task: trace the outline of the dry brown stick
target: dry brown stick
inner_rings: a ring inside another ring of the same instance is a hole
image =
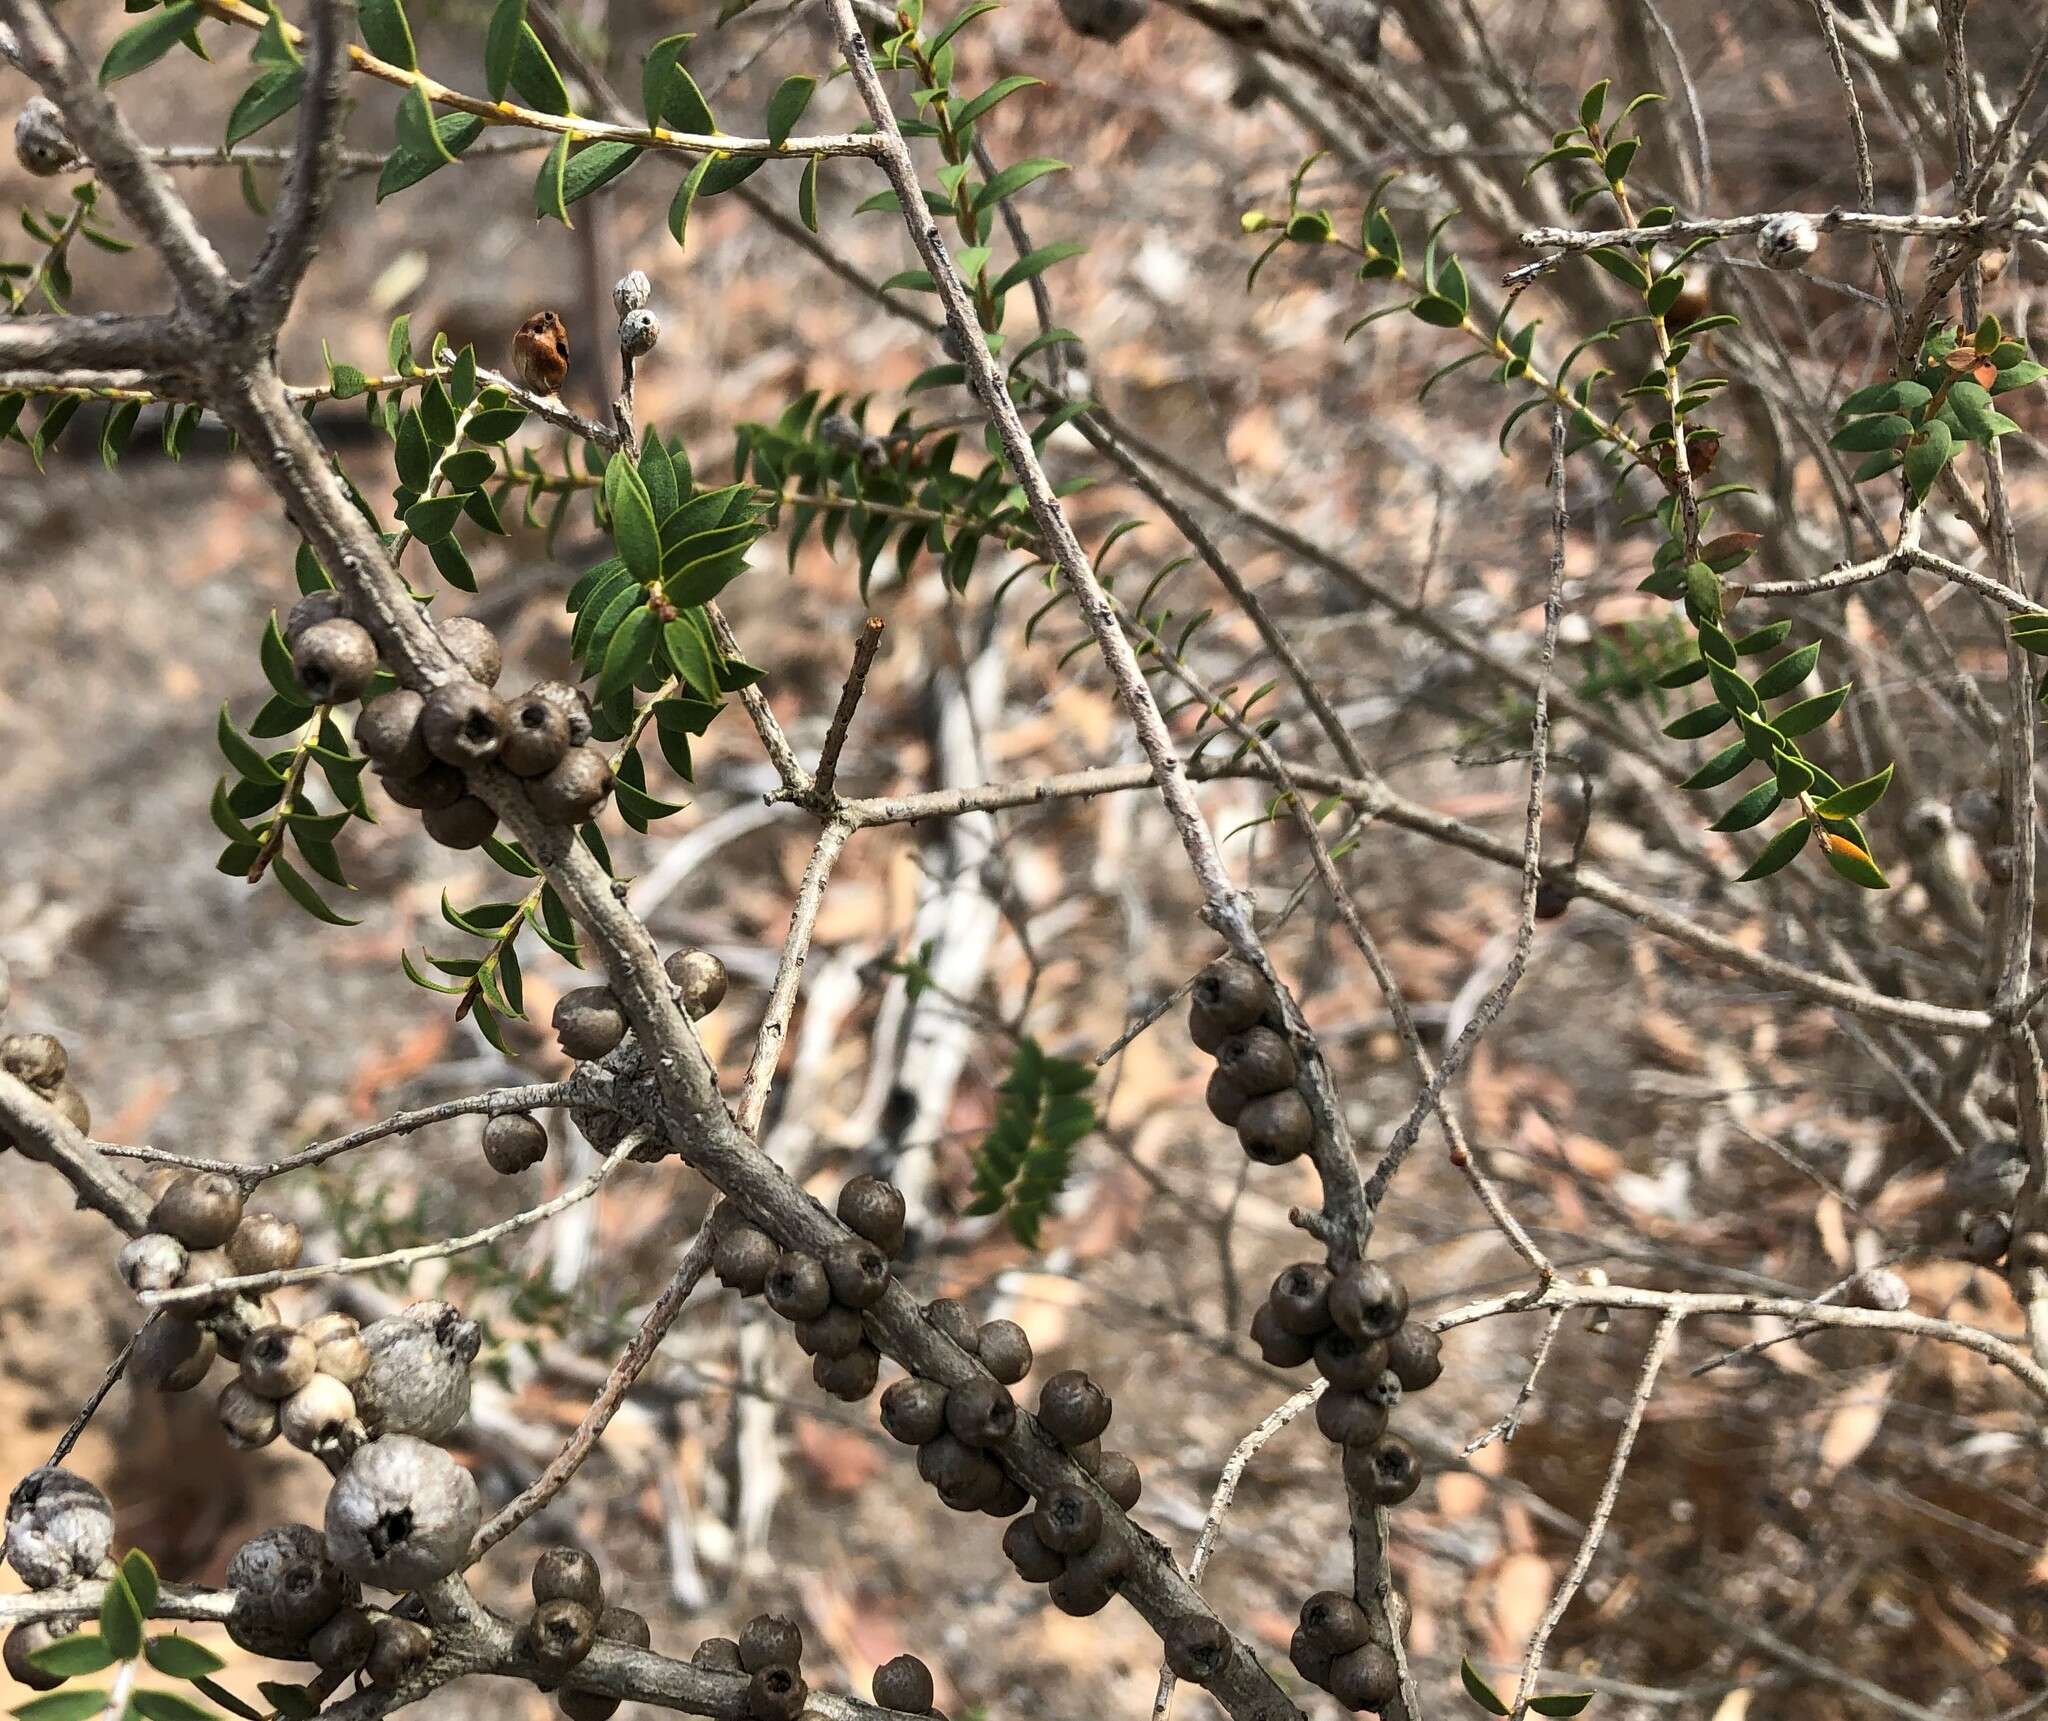
[[[822,747],[812,781],[812,793],[821,802],[829,805],[833,798],[838,763],[870,671],[881,646],[885,625],[880,617],[871,615],[865,621],[857,637],[852,661]]]

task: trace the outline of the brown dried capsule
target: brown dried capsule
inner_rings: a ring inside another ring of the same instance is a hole
[[[569,751],[569,722],[558,704],[531,689],[510,703],[508,710],[508,725],[498,758],[501,764],[516,775],[526,778],[539,778],[554,768]]]
[[[588,1655],[595,1639],[596,1616],[591,1608],[580,1602],[560,1597],[537,1604],[526,1632],[533,1656],[544,1675],[556,1680]]]
[[[1264,980],[1251,965],[1236,957],[1224,957],[1209,965],[1195,981],[1191,991],[1191,1010],[1203,1017],[1208,1027],[1222,1038],[1254,1026],[1269,1014],[1275,1002]]]
[[[326,621],[347,617],[346,601],[338,590],[326,589],[301,595],[290,607],[280,627],[280,633],[287,647],[294,645],[300,636],[313,626]]]
[[[374,1647],[375,1627],[370,1615],[360,1606],[344,1606],[313,1634],[309,1641],[309,1652],[314,1663],[327,1673],[345,1675],[357,1671],[365,1665]]]
[[[1297,1626],[1290,1639],[1289,1658],[1296,1671],[1308,1682],[1319,1687],[1328,1679],[1332,1658],[1312,1645],[1302,1628]]]
[[[834,1300],[852,1309],[867,1309],[879,1302],[887,1290],[891,1276],[888,1258],[877,1246],[864,1240],[847,1240],[832,1245],[823,1256],[822,1263]]]
[[[774,1664],[795,1668],[801,1664],[803,1645],[800,1630],[793,1620],[783,1615],[763,1614],[750,1619],[739,1635],[738,1648],[741,1667],[752,1674]]]
[[[1080,1488],[1062,1486],[1048,1491],[1040,1500],[1032,1515],[1033,1528],[1046,1547],[1065,1555],[1078,1554],[1093,1546],[1102,1534],[1102,1512],[1094,1497]]]
[[[561,711],[568,726],[568,737],[571,747],[580,747],[589,741],[592,731],[592,709],[588,697],[577,686],[558,680],[548,680],[536,684],[530,691],[534,695],[546,699]]]
[[[604,1606],[603,1580],[597,1561],[583,1549],[567,1545],[548,1548],[536,1560],[530,1579],[531,1593],[536,1604],[558,1601],[574,1601],[596,1615]]]
[[[1375,1384],[1388,1365],[1388,1351],[1384,1340],[1357,1340],[1341,1329],[1331,1328],[1315,1340],[1314,1359],[1319,1372],[1339,1391],[1365,1391]]]
[[[946,1427],[946,1389],[933,1381],[912,1376],[893,1383],[883,1394],[880,1403],[880,1420],[885,1431],[894,1439],[906,1445],[921,1446],[935,1439]]]
[[[1378,1505],[1389,1506],[1403,1502],[1417,1490],[1422,1474],[1419,1456],[1403,1438],[1387,1434],[1369,1446],[1347,1446],[1343,1462],[1346,1483]]]
[[[751,1721],[797,1721],[808,1695],[807,1685],[795,1667],[776,1664],[763,1667],[754,1672],[746,1695],[747,1713]]]
[[[44,1095],[53,1091],[65,1078],[68,1072],[68,1057],[60,1041],[50,1034],[36,1032],[10,1035],[0,1040],[0,1069]]]
[[[470,616],[456,616],[441,622],[438,629],[443,644],[472,679],[488,687],[496,686],[502,672],[502,651],[496,636],[484,623]]]
[[[1289,1332],[1282,1327],[1269,1304],[1261,1304],[1250,1325],[1249,1333],[1267,1365],[1280,1368],[1293,1368],[1308,1362],[1313,1354],[1314,1346],[1310,1339]]]
[[[1302,1604],[1299,1623],[1304,1642],[1314,1651],[1326,1657],[1342,1655],[1370,1640],[1370,1627],[1364,1612],[1351,1596],[1335,1589],[1313,1593]]]
[[[597,1633],[600,1638],[642,1649],[650,1648],[652,1640],[650,1624],[644,1615],[634,1610],[615,1605],[603,1607],[598,1616]]]
[[[237,1450],[251,1450],[265,1446],[276,1439],[280,1431],[279,1408],[275,1401],[257,1396],[236,1380],[228,1383],[222,1390],[217,1403],[217,1414],[229,1445]]]
[[[1245,1094],[1256,1097],[1288,1089],[1294,1084],[1300,1069],[1293,1050],[1280,1034],[1263,1026],[1255,1026],[1227,1039],[1216,1051],[1217,1069]]]
[[[1442,1373],[1441,1338],[1432,1328],[1408,1321],[1387,1341],[1388,1366],[1398,1378],[1402,1387],[1409,1391],[1421,1391],[1435,1383]]]
[[[1349,1447],[1372,1444],[1386,1431],[1387,1410],[1364,1393],[1334,1388],[1326,1390],[1315,1406],[1318,1430],[1331,1442]]]
[[[1005,1473],[995,1494],[980,1509],[986,1516],[1008,1520],[1031,1507],[1031,1496],[1028,1490]]]
[[[48,1096],[49,1102],[73,1129],[82,1136],[91,1136],[91,1110],[81,1091],[70,1080],[60,1082]]]
[[[400,777],[413,777],[426,770],[433,761],[420,726],[425,704],[423,696],[409,689],[397,689],[363,705],[354,725],[355,746],[385,772]]]
[[[568,1721],[608,1721],[621,1705],[622,1699],[597,1692],[571,1688],[558,1692],[556,1698],[558,1708]]]
[[[130,1365],[137,1379],[166,1392],[182,1392],[197,1386],[204,1379],[218,1353],[214,1335],[191,1320],[171,1313],[159,1313],[139,1334]]]
[[[227,1253],[238,1274],[252,1275],[280,1271],[297,1265],[303,1249],[303,1233],[297,1224],[270,1212],[245,1212],[226,1244]]]
[[[386,792],[397,805],[423,813],[452,805],[467,794],[466,780],[461,770],[434,760],[423,771],[403,777],[387,770],[378,773]]]
[[[1205,1103],[1212,1116],[1227,1127],[1236,1127],[1251,1098],[1219,1069],[1211,1073],[1205,1089]]]
[[[1330,1271],[1320,1263],[1302,1262],[1285,1267],[1274,1279],[1269,1294],[1268,1303],[1279,1326],[1288,1333],[1311,1338],[1327,1329],[1331,1323],[1329,1296],[1333,1280]]]
[[[865,1327],[858,1312],[840,1304],[834,1304],[817,1318],[795,1322],[794,1333],[798,1343],[807,1355],[829,1361],[850,1356],[864,1344],[866,1336]]]
[[[778,1246],[763,1233],[749,1225],[735,1223],[719,1238],[713,1257],[714,1268],[722,1284],[747,1296],[756,1295],[763,1289],[780,1253]]]
[[[419,1623],[387,1614],[374,1621],[372,1646],[364,1669],[372,1685],[388,1687],[402,1682],[425,1663],[431,1653],[432,1639],[430,1631]]]
[[[737,1641],[727,1638],[715,1637],[702,1641],[691,1656],[691,1664],[701,1669],[724,1672],[744,1672]]]
[[[1231,1648],[1231,1636],[1220,1622],[1207,1614],[1196,1614],[1174,1621],[1164,1635],[1164,1654],[1167,1665],[1177,1678],[1204,1685],[1227,1665]]]
[[[900,1249],[904,1237],[906,1206],[901,1190],[880,1177],[863,1175],[849,1180],[840,1192],[837,1203],[838,1217],[856,1234],[892,1256]]]
[[[1110,1423],[1113,1407],[1109,1396],[1083,1372],[1069,1369],[1053,1376],[1042,1386],[1038,1406],[1038,1419],[1052,1437],[1064,1446],[1073,1447],[1099,1437]]]
[[[482,1147],[485,1159],[494,1171],[504,1175],[517,1174],[539,1163],[544,1158],[548,1144],[547,1128],[530,1114],[513,1112],[493,1115],[487,1120],[482,1133]]]
[[[486,688],[469,679],[446,683],[425,696],[421,719],[421,733],[428,749],[437,759],[463,770],[494,760],[509,728],[509,714],[503,702]]]
[[[240,1384],[259,1397],[275,1400],[286,1399],[308,1383],[316,1371],[316,1346],[296,1329],[279,1325],[269,1327],[252,1334],[245,1343],[240,1363]]]
[[[687,950],[671,954],[664,962],[664,974],[680,994],[685,1015],[692,1021],[700,1020],[714,1011],[726,997],[730,979],[723,962],[709,951]]]
[[[578,1062],[605,1056],[618,1047],[629,1026],[613,992],[606,985],[575,988],[560,997],[550,1019],[563,1052]]]
[[[925,1318],[947,1338],[970,1356],[977,1355],[979,1328],[961,1303],[951,1298],[938,1298],[926,1304],[923,1311]]]
[[[1368,1643],[1335,1658],[1330,1666],[1326,1687],[1341,1705],[1356,1711],[1379,1711],[1391,1702],[1398,1688],[1398,1672],[1391,1652],[1376,1644]]]
[[[184,1245],[166,1233],[148,1232],[126,1241],[117,1257],[117,1267],[125,1283],[136,1292],[165,1290],[178,1284],[185,1272],[188,1254]]]
[[[770,1307],[784,1318],[792,1321],[813,1319],[824,1313],[833,1298],[824,1267],[816,1258],[793,1250],[785,1250],[779,1256],[765,1283],[765,1294]]]
[[[358,1413],[351,1387],[327,1373],[316,1373],[303,1387],[281,1402],[279,1409],[280,1430],[287,1442],[302,1450],[319,1453],[333,1449]]]
[[[904,1654],[893,1658],[876,1669],[871,1682],[871,1690],[875,1704],[885,1709],[921,1715],[931,1709],[935,1699],[935,1685],[929,1668],[915,1656]]]
[[[582,823],[601,807],[613,788],[613,774],[608,761],[594,747],[574,746],[546,775],[532,780],[529,796],[536,813],[544,822],[561,827]]]
[[[1028,1335],[1015,1323],[1001,1318],[982,1324],[977,1333],[977,1354],[983,1366],[997,1381],[1006,1386],[1018,1384],[1029,1374],[1034,1359]]]
[[[1082,1553],[1069,1559],[1066,1568],[1048,1587],[1049,1599],[1062,1611],[1076,1617],[1086,1617],[1105,1607],[1129,1572],[1128,1554],[1120,1542],[1106,1536]]]
[[[1119,1452],[1104,1452],[1093,1474],[1098,1484],[1122,1510],[1128,1512],[1136,1506],[1142,1494],[1142,1477],[1135,1462],[1126,1454]]]
[[[1290,1162],[1308,1151],[1314,1140],[1314,1123],[1306,1101],[1296,1090],[1289,1088],[1250,1100],[1239,1116],[1236,1127],[1241,1147],[1254,1162],[1272,1166]]]
[[[821,1355],[814,1359],[812,1373],[814,1384],[834,1398],[844,1402],[855,1403],[863,1401],[873,1392],[878,1381],[880,1358],[879,1351],[864,1343],[845,1356],[830,1358]]]
[[[1065,1569],[1065,1557],[1046,1547],[1037,1534],[1029,1516],[1015,1518],[1006,1530],[1002,1542],[1002,1550],[1020,1577],[1031,1583],[1048,1583]]]
[[[60,1626],[47,1621],[31,1621],[18,1626],[9,1632],[0,1656],[10,1677],[30,1691],[49,1691],[65,1683],[63,1677],[45,1672],[30,1659],[38,1651],[71,1634],[70,1625]]]
[[[943,1502],[951,1509],[964,1512],[978,1511],[995,1498],[1005,1478],[999,1466],[985,1453],[962,1442],[948,1431],[919,1446],[917,1461],[919,1476],[938,1491]]]
[[[497,826],[497,814],[484,800],[472,795],[464,795],[446,807],[428,809],[422,815],[422,825],[429,837],[443,846],[458,850],[476,849],[490,838]]]
[[[187,1172],[174,1177],[157,1199],[150,1216],[150,1229],[170,1234],[190,1250],[202,1251],[218,1249],[229,1240],[243,1216],[243,1198],[239,1184],[226,1175],[208,1172]]]
[[[342,617],[314,624],[298,636],[291,649],[294,671],[301,688],[313,702],[322,705],[345,702],[356,698],[376,675],[378,659],[374,638],[360,624]]]
[[[1001,1444],[1016,1427],[1016,1406],[1007,1388],[991,1380],[976,1380],[948,1391],[946,1401],[946,1424],[953,1435],[969,1446],[987,1447]]]
[[[1404,1284],[1383,1266],[1369,1261],[1351,1267],[1339,1276],[1329,1295],[1332,1322],[1355,1338],[1363,1340],[1389,1339],[1399,1330],[1407,1315],[1409,1299]]]

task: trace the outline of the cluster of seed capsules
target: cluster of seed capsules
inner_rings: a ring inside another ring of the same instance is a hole
[[[467,616],[438,623],[440,640],[466,673],[424,694],[402,688],[384,693],[363,705],[355,725],[355,743],[374,764],[391,799],[420,813],[428,834],[449,848],[477,848],[495,832],[496,814],[469,787],[466,772],[494,763],[526,781],[530,802],[543,822],[569,828],[591,817],[612,793],[613,773],[602,751],[589,745],[593,717],[583,692],[564,681],[542,681],[508,703],[493,691],[504,667],[499,642],[486,626]],[[363,696],[381,666],[370,631],[349,616],[342,593],[322,590],[298,599],[280,628],[302,690],[318,705],[342,704]]]
[[[0,1069],[21,1081],[52,1106],[82,1134],[90,1134],[91,1112],[83,1095],[70,1078],[68,1051],[57,1037],[45,1032],[26,1032],[0,1036]],[[31,1157],[38,1157],[38,1147],[28,1138],[17,1138],[0,1123],[0,1148],[15,1145]],[[4,974],[0,974],[0,1010],[4,1010],[6,989]]]
[[[560,1711],[572,1721],[607,1721],[620,1705],[620,1698],[574,1686],[573,1671],[601,1640],[639,1649],[652,1648],[651,1628],[645,1617],[632,1609],[606,1603],[602,1573],[593,1557],[580,1548],[558,1547],[545,1550],[535,1564],[530,1583],[535,1606],[520,1635],[520,1649],[535,1665],[544,1689],[555,1689]]]
[[[1246,1154],[1257,1163],[1278,1166],[1306,1154],[1314,1140],[1314,1119],[1298,1085],[1300,1070],[1272,992],[1255,969],[1237,958],[1223,958],[1210,965],[1194,982],[1189,1019],[1190,1036],[1197,1048],[1216,1061],[1205,1096],[1210,1111],[1219,1121],[1235,1129]]]

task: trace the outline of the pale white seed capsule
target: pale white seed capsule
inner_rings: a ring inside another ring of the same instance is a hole
[[[658,316],[651,309],[641,308],[630,312],[621,321],[619,327],[619,340],[622,351],[630,357],[639,358],[652,351],[660,339],[661,327]]]
[[[389,1435],[359,1447],[339,1476],[328,1497],[325,1524],[329,1553],[350,1575],[393,1591],[421,1588],[459,1568],[481,1520],[481,1504],[474,1478],[443,1450],[411,1436]]]
[[[324,1372],[315,1374],[308,1383],[282,1402],[279,1408],[280,1427],[285,1439],[298,1449],[318,1453],[332,1448],[356,1415],[355,1397],[346,1384]]]
[[[453,1431],[469,1412],[470,1370],[481,1344],[480,1329],[445,1302],[424,1302],[370,1324],[361,1335],[371,1361],[355,1386],[358,1408],[366,1424],[382,1434],[413,1434],[428,1439],[441,1439]]]
[[[30,1589],[45,1589],[95,1575],[112,1546],[113,1516],[106,1494],[86,1478],[54,1465],[34,1470],[16,1486],[8,1502],[5,1549],[7,1562]]]
[[[131,1290],[138,1292],[166,1290],[178,1284],[186,1271],[187,1249],[178,1240],[165,1233],[151,1232],[134,1238],[124,1245],[117,1258],[119,1271]]]
[[[40,177],[49,177],[63,173],[80,164],[80,155],[64,124],[60,110],[46,98],[37,95],[25,105],[15,123],[15,143],[18,160],[27,171]]]
[[[621,319],[647,305],[651,298],[651,282],[645,272],[635,269],[620,277],[612,289],[614,305]]]
[[[1795,213],[1773,215],[1757,232],[1757,247],[1760,260],[1773,270],[1788,271],[1802,269],[1818,250],[1820,238],[1812,222],[1803,215]]]

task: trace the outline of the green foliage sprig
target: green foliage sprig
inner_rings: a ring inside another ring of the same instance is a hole
[[[1026,1035],[1019,1040],[1006,1078],[999,1088],[996,1119],[975,1155],[972,1215],[1003,1214],[1013,1236],[1026,1248],[1035,1248],[1043,1217],[1068,1182],[1075,1146],[1098,1126],[1098,1116],[1090,1092],[1097,1074],[1090,1066],[1046,1053],[1036,1040]]]

